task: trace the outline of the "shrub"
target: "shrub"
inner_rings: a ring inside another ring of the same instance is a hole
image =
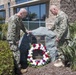
[[[2,30],[2,25],[0,25],[0,38],[1,40]]]
[[[69,63],[69,67],[70,66],[72,70],[76,70],[76,41],[75,44],[70,46],[66,45],[61,48],[61,50],[65,58],[65,62],[67,66]]]
[[[8,25],[6,24],[0,24],[0,40],[6,40],[7,33],[7,29]]]
[[[76,70],[76,22],[70,25],[70,31],[71,39],[70,37],[71,40],[69,44],[70,45],[64,45],[62,48],[61,46],[61,50],[65,58],[65,63],[67,60],[67,65],[69,62],[70,67],[74,70]]]
[[[72,23],[74,24],[70,24],[69,28],[70,26],[70,34],[72,39],[76,37],[76,22]]]
[[[12,52],[10,50],[8,45],[6,41],[0,41],[0,75],[13,75],[13,65]]]
[[[0,23],[0,31],[2,31],[2,25]]]
[[[7,34],[7,30],[8,24],[2,24],[2,40],[6,40]]]

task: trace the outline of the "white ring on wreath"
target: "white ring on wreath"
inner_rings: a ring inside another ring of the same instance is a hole
[[[30,64],[36,66],[38,66],[46,64],[46,62],[50,59],[49,52],[45,50],[47,49],[41,44],[33,44],[31,48],[28,53],[28,58],[27,59]],[[43,59],[41,59],[38,61],[34,59],[33,59],[32,55],[33,57],[32,53],[33,55],[33,50],[38,50],[38,49],[42,50],[44,52],[43,57]]]

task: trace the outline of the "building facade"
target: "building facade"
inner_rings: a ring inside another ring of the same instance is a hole
[[[26,27],[31,30],[36,28],[40,26],[46,26],[50,28],[53,24],[55,16],[54,16],[51,14],[49,8],[50,10],[50,5],[55,4],[56,5],[62,10],[69,16],[69,22],[74,22],[76,19],[76,0],[0,0],[0,22],[5,22],[3,21],[7,22],[10,16],[18,12],[20,8],[26,8],[28,12],[28,13],[27,17],[23,19],[23,21]]]

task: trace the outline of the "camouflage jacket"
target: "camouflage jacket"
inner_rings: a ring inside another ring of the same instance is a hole
[[[69,29],[68,16],[62,11],[60,11],[56,17],[56,19],[54,25],[54,29],[53,29],[59,39],[64,39],[62,38],[67,39],[70,37],[69,34]]]
[[[22,19],[17,16],[18,15],[14,15],[10,17],[8,21],[8,26],[7,39],[9,41],[19,41],[20,37],[20,30],[23,30],[21,31],[26,32],[26,30],[23,23],[22,24]]]

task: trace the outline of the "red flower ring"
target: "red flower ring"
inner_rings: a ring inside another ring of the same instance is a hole
[[[28,58],[27,59],[30,64],[36,66],[38,66],[46,64],[47,61],[51,59],[50,58],[49,52],[46,51],[46,47],[45,47],[41,44],[33,44],[30,50],[29,49]],[[32,53],[33,55],[33,50],[42,50],[43,52],[42,51],[43,55],[43,58],[39,60],[37,60],[33,59],[32,55],[33,57]]]

